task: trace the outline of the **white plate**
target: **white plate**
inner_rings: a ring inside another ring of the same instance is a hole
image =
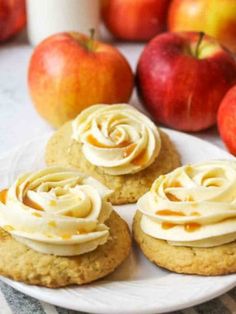
[[[206,277],[175,274],[156,267],[146,259],[138,249],[134,247],[133,251],[129,258],[111,275],[102,280],[86,286],[57,289],[51,289],[27,285],[20,283],[1,277],[3,281],[16,289],[40,300],[70,309],[95,313],[117,313],[161,313],[178,310],[198,304],[213,298],[227,291],[236,285],[236,275],[213,277]],[[34,170],[44,166],[43,157],[45,145],[49,136],[48,134],[25,145],[13,153],[6,155],[0,159],[0,188],[9,186],[16,176],[20,173],[31,170]],[[182,157],[183,164],[196,162],[213,159],[232,158],[231,155],[211,144],[191,136],[171,130],[165,130],[170,136],[176,145]],[[135,204],[125,206],[117,206],[116,209],[130,224],[136,208]]]

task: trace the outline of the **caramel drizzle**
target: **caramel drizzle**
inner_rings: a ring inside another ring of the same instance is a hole
[[[116,145],[112,146],[105,145],[101,143],[91,134],[90,133],[87,137],[87,139],[88,143],[99,148],[111,148],[115,147],[120,148],[126,147],[132,145],[130,142],[131,141],[124,141]]]
[[[179,211],[174,211],[166,209],[157,211],[156,212],[157,215],[166,216],[186,216],[185,214]]]
[[[124,149],[123,154],[124,158],[125,158],[131,155],[134,150],[135,150],[136,146],[136,144],[134,143],[129,145]]]
[[[29,199],[27,195],[25,195],[22,202],[23,204],[31,208],[33,208],[40,211],[44,211],[44,209],[39,205],[30,199]]]
[[[169,200],[175,202],[181,202],[182,200],[178,198],[174,195],[168,192],[167,191],[166,195]]]
[[[148,160],[147,151],[145,150],[143,150],[139,155],[132,160],[132,164],[139,166],[144,165],[147,161]]]
[[[171,187],[176,188],[183,187],[181,183],[177,181],[173,181],[171,185],[168,187],[170,187],[173,188]]]
[[[156,211],[156,214],[162,216],[187,216],[187,215],[179,211],[176,211],[166,209],[162,210]],[[192,232],[200,228],[201,226],[201,224],[193,222],[191,223],[186,223],[183,225],[186,232]],[[162,228],[167,230],[172,228],[178,226],[178,224],[176,224],[168,222],[164,222],[160,225],[162,225]],[[193,212],[189,215],[194,216],[199,216],[201,215],[197,212]]]
[[[124,159],[125,158],[131,155],[135,149],[137,145],[134,143],[129,142],[131,141],[124,141],[116,145],[112,146],[105,145],[101,143],[91,134],[90,133],[87,137],[87,139],[88,143],[99,148],[111,148],[115,147],[120,148],[124,148],[123,155]],[[139,155],[134,158],[134,160],[132,160],[132,164],[137,165],[137,166],[145,164],[147,160],[147,153],[145,149],[141,151]]]
[[[76,234],[77,232],[77,235],[83,234],[87,234],[88,233],[85,229],[81,228],[82,229],[77,230]]]
[[[201,229],[201,224],[197,223],[189,223],[184,225],[185,231],[189,232],[193,232],[199,229],[200,227]]]
[[[178,225],[171,223],[167,222],[163,222],[162,225],[162,229],[163,229],[167,230],[172,228]]]
[[[37,210],[44,211],[44,209],[40,206],[31,200],[31,198],[30,200],[26,194],[25,197],[23,199],[22,203],[27,206],[33,208]],[[5,189],[0,192],[0,201],[4,204],[6,204],[6,201],[8,189]],[[36,214],[32,214],[35,215],[36,217]]]
[[[183,225],[185,230],[185,231],[189,232],[193,232],[199,229],[200,227],[201,229],[201,224],[197,223],[187,223]],[[181,226],[180,225],[167,222],[163,222],[162,224],[162,228],[166,230],[170,229],[177,226]]]
[[[179,211],[175,211],[167,209],[163,209],[165,210],[160,210],[156,211],[157,216],[158,215],[165,216],[187,216],[187,215]],[[201,215],[197,212],[194,212],[190,213],[190,216],[199,216]]]
[[[87,231],[85,229],[81,228],[80,230],[77,230],[76,234],[79,235],[83,234],[87,234]],[[72,235],[68,234],[65,234],[60,237],[64,240],[68,240],[72,238]]]
[[[180,199],[171,193],[169,192],[167,192],[166,195],[169,200],[175,202],[179,202],[183,201],[187,202],[185,201],[189,202],[193,202],[194,200],[192,196],[189,196],[183,200]]]
[[[8,189],[5,189],[1,191],[0,194],[0,202],[3,202],[1,203],[6,204],[7,195]]]

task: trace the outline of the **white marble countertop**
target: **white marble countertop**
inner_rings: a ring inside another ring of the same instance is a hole
[[[0,155],[5,152],[9,151],[31,139],[39,136],[47,132],[52,129],[36,112],[31,102],[27,88],[27,72],[29,62],[33,49],[28,43],[26,36],[24,34],[9,43],[2,44],[0,47]],[[114,43],[123,53],[129,61],[134,71],[139,57],[144,45],[142,44],[118,43]],[[195,135],[211,142],[223,148],[224,146],[218,135],[216,128],[215,128],[199,133]],[[131,103],[136,106],[141,107],[134,90],[134,92]]]

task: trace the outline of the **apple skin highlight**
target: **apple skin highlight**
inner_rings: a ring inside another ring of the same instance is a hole
[[[194,132],[206,129],[214,125],[216,122],[217,111],[221,101],[225,94],[236,81],[236,64],[232,55],[228,52],[214,39],[205,35],[199,43],[200,33],[188,32],[183,32],[179,33],[167,33],[157,36],[147,45],[142,54],[138,63],[136,77],[139,96],[144,105],[151,114],[154,120],[175,129]],[[197,55],[196,52],[198,43],[199,45]]]

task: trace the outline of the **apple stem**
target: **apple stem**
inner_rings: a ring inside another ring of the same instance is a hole
[[[203,39],[205,35],[205,33],[204,32],[200,32],[199,35],[198,41],[196,46],[195,53],[196,58],[200,57],[199,56],[199,49]]]
[[[89,51],[93,51],[94,47],[94,41],[95,33],[95,29],[93,28],[91,29],[90,30],[90,36],[89,40],[87,44],[87,48]]]

